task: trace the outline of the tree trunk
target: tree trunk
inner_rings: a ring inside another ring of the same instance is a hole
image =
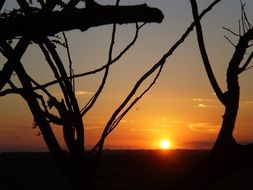
[[[236,120],[239,107],[239,95],[240,91],[239,89],[238,78],[235,82],[233,86],[232,84],[230,88],[225,95],[225,112],[223,116],[223,120],[221,128],[218,137],[214,146],[213,147],[211,155],[215,157],[219,155],[219,156],[223,157],[224,155],[226,158],[225,154],[229,154],[233,152],[237,145],[237,144],[233,136],[233,132],[236,124]]]

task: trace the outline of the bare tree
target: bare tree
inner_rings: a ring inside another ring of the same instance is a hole
[[[54,157],[63,174],[70,182],[72,188],[77,190],[86,187],[91,190],[92,186],[89,178],[103,148],[106,137],[115,129],[121,120],[131,109],[149,90],[156,82],[166,62],[166,60],[184,41],[193,29],[195,24],[194,21],[189,27],[162,57],[158,62],[153,65],[136,83],[133,88],[109,119],[98,142],[90,152],[86,153],[84,146],[84,129],[83,118],[93,106],[101,94],[107,79],[110,67],[123,56],[136,41],[140,30],[147,22],[161,22],[163,18],[162,14],[159,10],[142,5],[134,6],[119,6],[119,1],[117,1],[116,6],[102,6],[93,1],[85,1],[86,5],[85,9],[80,9],[74,8],[81,0],[71,0],[66,4],[59,0],[47,1],[39,0],[40,8],[35,7],[23,0],[17,0],[20,9],[11,11],[10,13],[3,12],[0,16],[0,52],[8,59],[0,73],[0,96],[5,96],[9,94],[19,94],[25,99],[34,117],[34,127],[38,126],[50,151]],[[78,74],[73,72],[71,59],[68,42],[65,34],[63,33],[63,42],[58,39],[50,39],[49,36],[53,36],[59,32],[77,29],[84,31],[91,27],[104,25],[105,24],[113,24],[112,34],[107,63],[101,67],[89,72]],[[31,42],[37,44],[43,53],[46,61],[54,75],[55,80],[41,85],[28,74],[20,60]],[[98,73],[104,72],[103,78],[96,92],[84,107],[80,108],[75,95],[75,81],[79,77]],[[113,58],[112,54],[114,46],[116,27],[116,23],[136,23],[136,33],[133,39],[117,56]],[[62,126],[64,139],[71,157],[66,157],[53,132],[51,123]],[[67,48],[69,63],[69,72],[65,69],[64,64],[57,51],[56,44],[60,44]],[[64,96],[61,101],[52,95],[48,87],[58,84]],[[216,0],[205,9],[197,18],[198,21],[217,4],[221,0]],[[151,83],[138,95],[137,91],[143,83],[148,77],[153,77]],[[22,87],[16,85],[11,79],[11,76],[14,71],[17,75]],[[18,38],[15,49],[9,44],[13,38]],[[54,9],[57,4],[61,7],[61,11],[55,11]],[[56,108],[57,114],[51,112],[50,108]],[[82,18],[85,22],[80,23],[78,18]],[[45,18],[49,18],[47,23],[43,22]],[[0,1],[1,8],[5,1]],[[8,84],[8,89],[3,88]],[[137,24],[139,22],[144,22],[144,24]],[[35,26],[30,24],[35,22]]]
[[[230,154],[233,152],[234,155],[239,149],[246,147],[238,144],[235,140],[233,136],[233,132],[235,127],[236,121],[239,105],[240,96],[239,75],[250,68],[249,65],[253,57],[253,53],[251,47],[252,46],[251,42],[253,39],[253,30],[252,26],[249,22],[244,9],[244,4],[240,5],[242,6],[241,20],[240,22],[239,35],[226,28],[225,29],[235,35],[239,38],[238,43],[234,45],[235,50],[228,64],[226,79],[227,85],[227,89],[224,93],[219,86],[212,70],[211,66],[205,46],[204,41],[201,24],[198,20],[198,16],[197,5],[195,0],[191,0],[193,13],[196,24],[196,28],[198,40],[199,48],[206,71],[210,82],[219,100],[225,107],[225,112],[223,118],[222,126],[212,152],[213,156],[221,154]],[[252,145],[246,145],[247,147]],[[227,38],[231,43],[231,41]]]
[[[213,72],[205,46],[201,23],[200,22],[196,0],[191,0],[192,9],[196,30],[199,49],[205,69],[211,85],[217,97],[224,107],[225,111],[223,116],[223,120],[219,134],[210,154],[206,162],[199,168],[190,175],[193,175],[189,177],[187,185],[183,185],[182,190],[186,187],[192,189],[205,189],[210,186],[223,176],[236,169],[243,168],[252,165],[251,161],[253,157],[253,144],[245,145],[241,145],[237,143],[233,135],[236,124],[236,120],[239,107],[240,93],[239,76],[245,71],[252,67],[249,66],[253,56],[252,48],[253,32],[253,28],[246,15],[244,8],[245,4],[241,4],[242,9],[239,27],[239,32],[238,34],[227,28],[224,29],[235,35],[239,39],[236,45],[229,38],[225,37],[235,48],[231,58],[228,64],[226,76],[227,89],[223,92],[219,85]],[[194,180],[198,178],[198,181]]]
[[[134,44],[137,39],[139,31],[145,24],[137,24],[139,22],[147,23],[150,22],[161,22],[163,18],[162,12],[157,9],[148,7],[147,5],[125,6],[119,6],[119,1],[117,1],[116,6],[103,6],[98,4],[93,1],[85,1],[86,7],[82,9],[75,8],[81,0],[71,0],[67,3],[57,0],[43,1],[38,1],[40,7],[34,6],[32,2],[28,2],[24,0],[16,0],[20,7],[19,9],[1,13],[0,18],[1,31],[0,38],[0,51],[8,60],[4,65],[0,73],[0,81],[1,97],[13,93],[21,95],[27,103],[34,117],[34,127],[39,127],[42,135],[47,145],[63,175],[69,180],[72,188],[77,190],[86,187],[91,190],[92,186],[90,181],[91,169],[84,146],[84,129],[83,118],[88,111],[92,108],[102,91],[107,79],[111,65],[120,59]],[[63,40],[51,37],[59,32],[77,29],[84,31],[91,27],[100,26],[106,24],[113,24],[113,28],[107,63],[102,67],[90,72],[75,75],[72,68],[72,62],[70,54],[68,42],[65,34],[63,32]],[[20,60],[31,42],[39,46],[56,80],[45,84],[40,84],[29,75]],[[94,74],[100,72],[104,72],[104,76],[97,91],[85,107],[80,108],[75,94],[75,80],[79,77]],[[130,23],[136,23],[136,31],[134,38],[114,59],[112,55],[115,38],[117,24]],[[52,123],[62,127],[63,136],[70,155],[71,156],[67,157],[58,142],[52,129]],[[69,72],[65,69],[64,64],[56,49],[57,44],[64,46],[67,50],[69,62]],[[63,99],[59,100],[47,88],[54,84],[58,84],[63,94]],[[21,87],[13,82],[11,76],[15,72],[21,84]],[[18,41],[14,49],[11,44],[13,40]],[[56,6],[60,6],[61,10],[54,10]],[[58,113],[51,112],[51,108],[55,109]],[[5,1],[0,1],[1,9]],[[8,84],[10,89],[3,89]]]

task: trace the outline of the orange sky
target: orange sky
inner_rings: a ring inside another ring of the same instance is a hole
[[[212,90],[201,62],[195,37],[195,33],[192,33],[182,46],[168,59],[165,67],[159,79],[153,88],[140,101],[121,122],[117,129],[106,139],[106,148],[139,148],[150,149],[159,148],[159,140],[164,139],[170,139],[173,148],[210,148],[216,139],[222,120],[223,109]],[[121,0],[122,4],[137,4],[145,1],[151,6],[160,8],[165,16],[164,22],[160,24],[149,24],[144,27],[136,44],[122,59],[111,68],[107,84],[103,92],[102,96],[92,110],[84,117],[86,146],[91,147],[98,139],[103,128],[113,112],[126,96],[136,82],[170,47],[182,34],[192,19],[189,1],[167,1],[163,0],[153,1],[149,0],[135,1]],[[39,129],[32,129],[33,120],[25,102],[19,97],[15,95],[0,98],[0,151],[21,150],[46,150],[42,137],[37,135]],[[222,35],[226,35],[235,41],[238,40],[222,29],[222,25],[238,32],[238,21],[240,14],[240,4],[238,0],[225,0],[203,19],[204,32],[206,39],[207,48],[214,71],[221,86],[225,90],[225,75],[227,63],[234,49]],[[111,25],[90,29],[86,32],[74,31],[67,33],[69,40],[75,73],[80,73],[94,69],[106,63],[109,43],[111,34]],[[253,139],[252,116],[253,100],[252,71],[250,70],[240,75],[241,91],[241,101],[235,136],[241,142],[247,142]],[[45,65],[43,57],[36,45],[31,45],[22,60],[29,73],[42,84],[54,78]],[[81,108],[95,92],[101,79],[101,74],[77,80],[76,92]],[[118,26],[115,55],[132,39],[135,25]],[[53,126],[58,138],[63,144],[60,127]],[[52,87],[51,92],[60,99],[61,95],[58,88]],[[66,54],[63,48],[57,49],[67,62]],[[252,10],[253,1],[247,0],[247,10]],[[209,1],[199,1],[201,8],[206,7]],[[0,55],[0,68],[7,61]],[[253,20],[253,13],[248,11],[249,20]]]

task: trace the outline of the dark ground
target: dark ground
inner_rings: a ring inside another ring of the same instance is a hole
[[[155,150],[105,150],[102,156],[95,180],[97,190],[107,189],[114,190],[155,190],[176,183],[185,177],[198,163],[202,162],[208,153],[208,150],[171,150],[167,151]],[[55,168],[53,163],[48,156],[48,153],[2,153],[0,156],[0,190],[7,190],[11,187],[16,187],[16,189],[27,189],[27,188],[39,190],[52,189],[48,187],[54,187],[63,190],[68,189],[68,185],[59,177],[59,173]]]

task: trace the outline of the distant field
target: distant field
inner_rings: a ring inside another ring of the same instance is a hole
[[[154,150],[105,150],[102,156],[100,164],[95,178],[96,188],[98,190],[103,190],[107,189],[114,190],[152,190],[161,188],[173,184],[181,179],[199,163],[203,160],[208,153],[208,150],[170,150],[166,151]],[[0,189],[3,190],[8,189],[8,187],[16,187],[16,189],[29,187],[30,189],[43,190],[53,187],[63,190],[67,189],[68,185],[59,177],[59,173],[55,168],[47,153],[2,153],[0,156]]]

